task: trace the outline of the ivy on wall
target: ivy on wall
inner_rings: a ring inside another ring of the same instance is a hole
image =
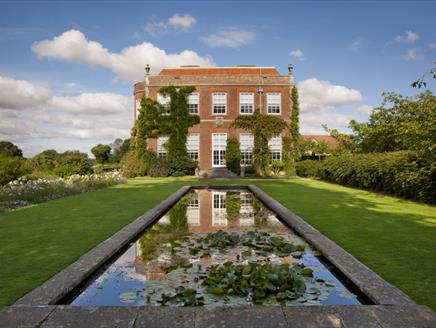
[[[160,89],[160,94],[170,97],[169,111],[169,115],[162,115],[161,124],[161,130],[163,134],[168,135],[168,141],[165,145],[167,150],[169,159],[173,159],[187,157],[187,150],[186,145],[188,134],[188,128],[200,122],[199,116],[195,115],[189,114],[188,102],[187,99],[190,93],[196,90],[191,86],[180,87],[168,86]]]
[[[279,134],[288,126],[282,118],[261,113],[258,108],[252,115],[239,115],[232,124],[232,128],[241,128],[251,132],[254,137],[253,160],[253,165],[258,174],[263,175],[261,176],[267,175],[270,156],[268,142],[273,135]]]

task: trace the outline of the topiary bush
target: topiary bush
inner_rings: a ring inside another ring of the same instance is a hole
[[[239,175],[241,171],[241,167],[240,146],[239,141],[235,138],[229,138],[228,140],[227,138],[227,143],[225,156],[226,166],[229,170]]]
[[[319,167],[321,163],[320,161],[310,160],[304,160],[296,163],[296,172],[298,176],[303,177],[316,177],[318,172]]]

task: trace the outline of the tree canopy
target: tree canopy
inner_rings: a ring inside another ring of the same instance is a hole
[[[17,146],[11,142],[7,141],[0,141],[0,153],[5,153],[13,157],[23,157],[22,150]]]
[[[91,149],[91,151],[95,157],[97,162],[100,163],[105,163],[109,162],[111,149],[110,145],[98,144]]]
[[[384,99],[382,105],[373,110],[368,122],[364,123],[360,123],[353,120],[349,123],[353,133],[353,137],[360,152],[384,152],[400,150],[419,150],[430,151],[435,150],[436,140],[436,98],[429,90],[412,97],[407,97],[394,93],[383,93]]]

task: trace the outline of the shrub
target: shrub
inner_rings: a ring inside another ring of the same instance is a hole
[[[396,152],[344,155],[328,158],[321,163],[317,171],[316,175],[324,180],[344,185],[392,194],[401,197],[413,199],[429,203],[436,203],[436,156],[435,152],[428,152],[428,153],[408,151],[400,151]]]
[[[88,157],[86,153],[82,153],[78,151],[67,151],[59,155],[54,171],[54,173],[61,177],[68,177],[75,174],[82,175],[86,175],[92,173],[92,168],[89,162]]]
[[[145,176],[147,173],[147,166],[145,160],[141,159],[137,153],[133,151],[131,151],[123,158],[122,169],[123,175],[129,178],[131,178],[141,176]]]
[[[18,157],[13,157],[6,153],[0,153],[0,186],[14,180],[30,172],[27,163],[22,158]]]
[[[297,162],[296,165],[296,172],[298,176],[303,177],[316,177],[321,162],[320,161],[310,160],[302,160],[304,161]]]
[[[241,163],[240,152],[240,145],[238,140],[234,138],[229,138],[228,140],[227,138],[227,143],[225,157],[226,165],[229,170],[237,174],[240,174],[241,168],[240,161]]]
[[[164,159],[159,158],[155,156],[154,158],[151,158],[149,164],[147,174],[152,177],[166,177],[170,175],[170,169],[166,160]]]
[[[271,168],[273,172],[275,175],[279,175],[281,171],[283,171],[285,167],[285,163],[284,162],[275,160],[271,164]]]
[[[174,176],[193,175],[195,174],[195,170],[197,167],[197,162],[196,162],[189,157],[188,156],[184,156],[184,157],[173,158],[169,158],[166,162],[168,169],[168,175]],[[166,175],[161,175],[164,176]]]

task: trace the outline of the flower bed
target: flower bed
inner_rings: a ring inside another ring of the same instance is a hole
[[[118,172],[111,172],[109,173],[86,175],[73,175],[67,178],[41,178],[34,180],[29,179],[26,177],[22,177],[5,185],[0,187],[0,211],[22,207],[33,203],[37,203],[66,196],[99,189],[118,184],[128,181]]]

